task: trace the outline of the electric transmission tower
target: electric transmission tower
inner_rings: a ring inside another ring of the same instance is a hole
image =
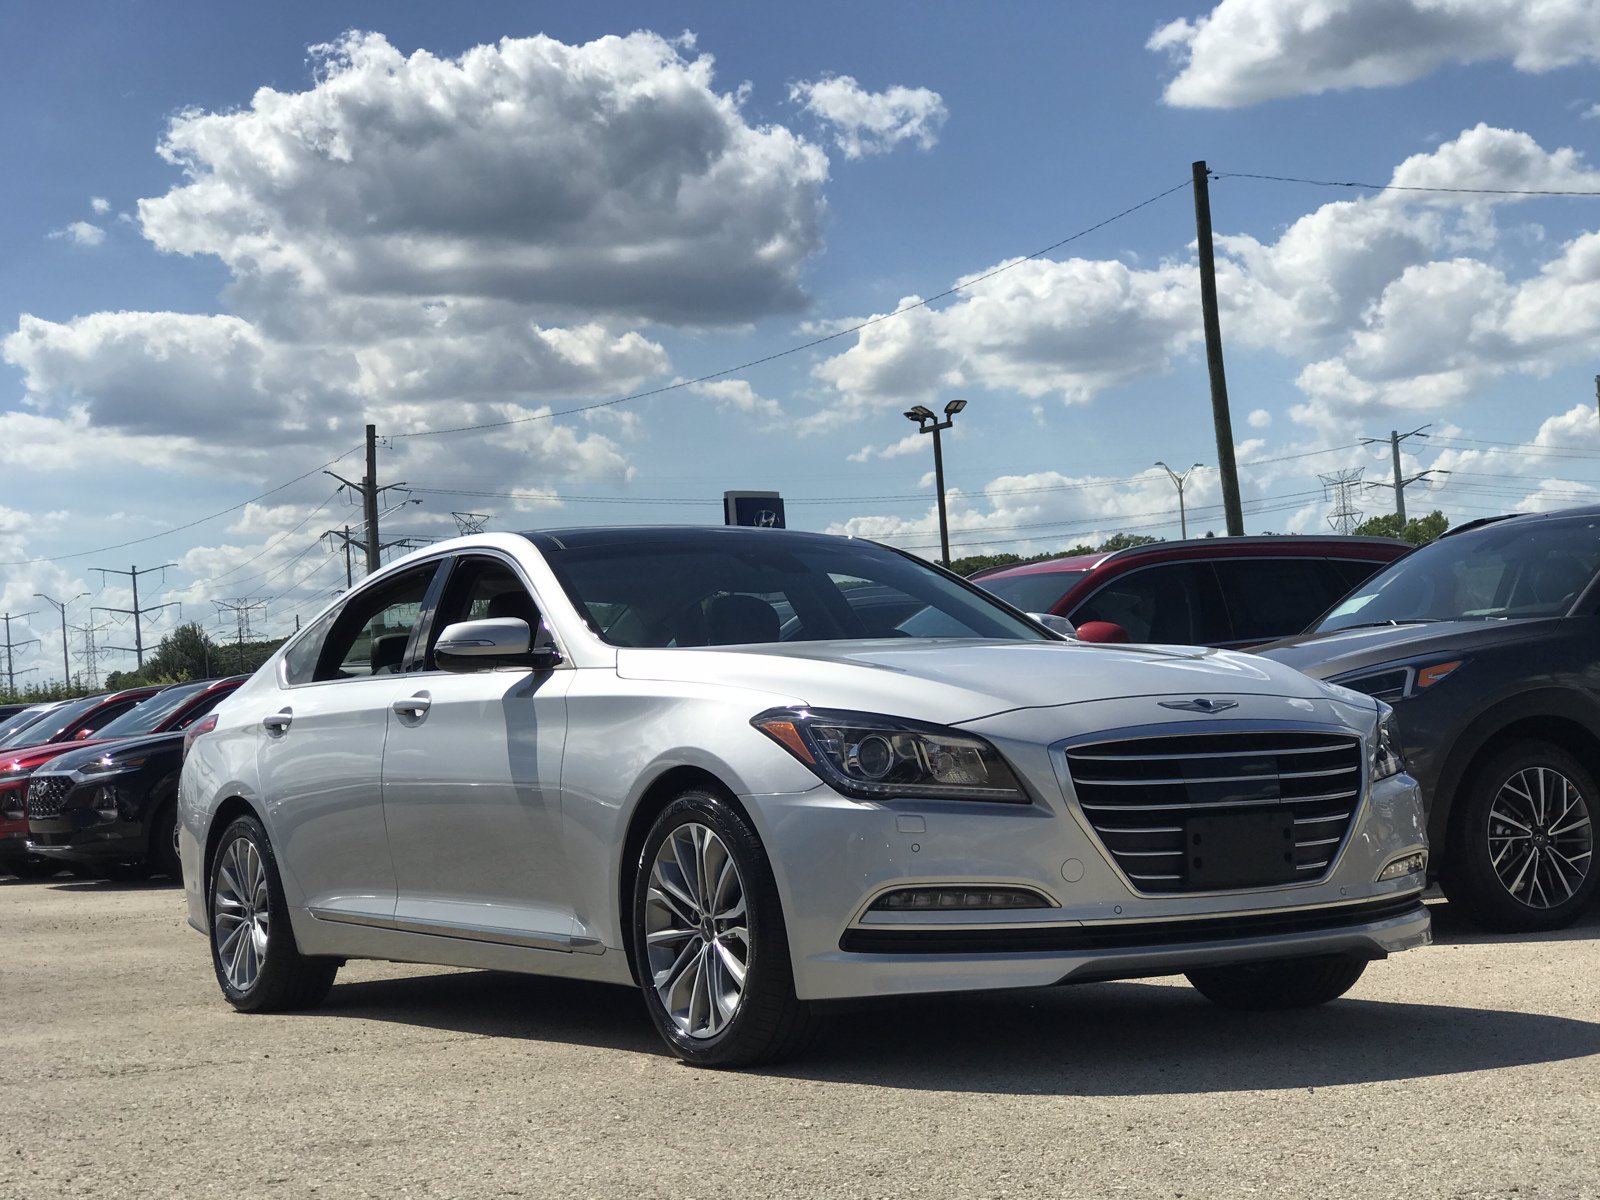
[[[140,576],[174,567],[176,563],[168,563],[157,567],[147,568],[132,567],[128,570],[92,568],[103,576],[111,574],[124,575],[130,577],[132,592],[132,608],[112,608],[98,605],[92,610],[122,614],[133,617],[134,637],[134,647],[106,647],[136,654],[137,667],[142,669],[144,650],[142,619],[144,614],[155,612],[174,606],[176,602],[141,607],[139,603],[138,580]]]
[[[220,618],[224,612],[234,613],[237,633],[238,669],[241,673],[244,669],[244,643],[251,638],[251,612],[257,610],[264,610],[268,602],[266,599],[241,597],[230,600],[213,600]]]
[[[488,520],[492,519],[492,514],[461,512],[452,511],[451,516],[456,520],[459,535],[480,534],[485,532],[485,526]]]
[[[96,635],[107,630],[108,626],[95,624],[91,621],[81,626],[69,626],[71,632],[82,635],[82,650],[73,657],[83,665],[89,686],[94,690],[100,687],[99,660],[103,652],[97,643]]]
[[[1364,512],[1356,507],[1354,498],[1362,483],[1363,468],[1353,468],[1318,476],[1324,486],[1325,496],[1333,506],[1327,518],[1331,527],[1340,535],[1348,535],[1360,522]]]
[[[14,664],[14,652],[27,646],[40,644],[37,638],[30,638],[19,642],[13,641],[11,633],[11,621],[21,620],[34,614],[30,612],[21,614],[0,613],[0,621],[4,622],[5,633],[4,637],[5,661],[8,695],[15,695],[15,675],[28,673],[37,668],[28,668],[18,671]]]

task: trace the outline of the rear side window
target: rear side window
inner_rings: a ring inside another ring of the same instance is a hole
[[[1099,589],[1069,615],[1076,626],[1095,620],[1119,625],[1135,643],[1204,644],[1220,641],[1215,621],[1209,618],[1211,606],[1207,603],[1209,563],[1177,562],[1144,568],[1116,578]]]
[[[1327,560],[1259,557],[1216,560],[1214,564],[1236,641],[1268,641],[1301,633],[1349,589],[1339,571]]]
[[[1089,572],[1081,570],[1043,572],[973,579],[974,583],[1022,611],[1032,613],[1052,613],[1068,591],[1080,582]]]

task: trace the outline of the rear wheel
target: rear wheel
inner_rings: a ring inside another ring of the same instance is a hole
[[[1335,955],[1300,958],[1199,969],[1185,973],[1188,981],[1208,999],[1221,1007],[1252,1011],[1266,1011],[1311,1007],[1329,1002],[1345,994],[1361,977],[1367,965],[1366,960]]]
[[[1511,745],[1486,762],[1464,787],[1452,814],[1448,853],[1441,880],[1448,899],[1485,928],[1514,932],[1561,928],[1577,918],[1593,897],[1600,877],[1594,862],[1595,830],[1600,818],[1600,793],[1589,770],[1567,751],[1551,743],[1530,740]]]
[[[711,1067],[745,1066],[779,1060],[799,1052],[815,1031],[812,1007],[796,998],[785,925],[773,872],[758,837],[742,814],[720,796],[697,790],[682,793],[658,816],[645,840],[635,880],[632,931],[636,965],[649,1014],[668,1045],[686,1063]]]
[[[337,971],[338,961],[301,955],[293,935],[276,861],[263,825],[252,816],[241,816],[227,827],[217,848],[209,883],[210,939],[214,969],[225,998],[239,1011],[285,1011],[316,1006],[326,997]]]

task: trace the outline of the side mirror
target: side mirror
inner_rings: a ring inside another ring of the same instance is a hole
[[[1055,614],[1041,613],[1028,613],[1031,618],[1048,629],[1068,639],[1077,639],[1078,633],[1072,622],[1066,618]]]
[[[1116,623],[1104,621],[1087,621],[1077,627],[1077,636],[1080,641],[1109,644],[1128,644],[1132,640],[1126,629]]]
[[[451,624],[443,630],[434,647],[435,658],[440,668],[451,672],[466,673],[492,669],[501,666],[523,666],[537,671],[550,670],[565,660],[553,646],[530,647],[532,632],[527,621],[519,618],[490,618]]]

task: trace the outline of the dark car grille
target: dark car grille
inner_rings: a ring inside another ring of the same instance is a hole
[[[1360,740],[1345,735],[1276,731],[1176,735],[1072,746],[1065,754],[1081,808],[1103,844],[1136,888],[1147,894],[1272,886],[1320,878],[1330,867],[1350,827],[1362,793],[1364,766]]]
[[[63,776],[34,777],[29,782],[26,801],[26,815],[31,818],[48,818],[58,816],[63,810],[66,799],[72,788],[72,780]]]

